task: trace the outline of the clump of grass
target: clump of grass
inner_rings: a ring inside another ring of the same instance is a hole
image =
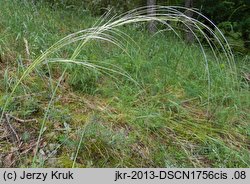
[[[193,24],[198,31],[202,33],[210,46],[214,53],[214,47],[212,47],[211,43],[200,27],[208,31],[213,34],[223,50],[228,62],[230,66],[235,63],[229,46],[225,38],[218,28],[214,25],[216,29],[219,33],[219,36],[215,35],[215,32],[211,30],[208,26],[199,21],[186,16],[186,15],[178,9],[186,9],[181,7],[169,7],[155,6],[154,8],[157,13],[154,17],[145,14],[148,7],[144,7],[133,10],[124,15],[116,17],[112,17],[106,22],[104,24],[102,19],[99,26],[84,30],[71,34],[57,42],[48,49],[33,62],[24,72],[24,73],[14,87],[10,95],[10,98],[14,93],[19,84],[35,69],[37,65],[41,64],[44,60],[49,61],[48,57],[53,53],[57,51],[65,46],[76,42],[81,41],[81,42],[75,50],[70,60],[74,61],[80,53],[83,47],[88,42],[95,39],[100,40],[108,41],[116,45],[121,48],[123,48],[123,44],[117,39],[121,39],[125,34],[117,30],[116,28],[127,24],[132,23],[150,21],[158,21],[166,25],[178,35],[178,34],[171,25],[166,22],[171,21],[179,22],[185,25],[189,30],[194,31],[187,24]],[[193,32],[197,40],[204,55],[206,70],[209,75],[208,61],[203,47],[199,39],[194,32]],[[194,10],[191,10],[201,16],[207,20],[213,25],[213,23],[205,17],[205,16]],[[6,103],[8,105],[9,98]],[[209,76],[208,79],[209,82]]]
[[[82,128],[78,136],[69,131],[59,140],[61,144],[73,145],[76,151],[72,157],[69,153],[70,160],[65,165],[103,167],[107,165],[124,167],[143,166],[165,167],[176,166],[197,166],[249,165],[246,156],[234,151],[240,143],[234,140],[228,132],[232,132],[235,127],[226,123],[233,123],[235,112],[240,105],[234,101],[239,98],[237,92],[238,84],[235,78],[236,73],[234,59],[228,43],[217,27],[215,32],[201,22],[185,16],[183,7],[167,7],[155,6],[157,14],[153,17],[146,15],[146,7],[139,8],[117,17],[112,17],[108,14],[100,19],[93,27],[73,33],[55,43],[28,66],[12,88],[4,105],[4,112],[19,88],[25,80],[33,76],[33,71],[37,70],[41,73],[39,66],[43,64],[48,71],[49,81],[50,101],[45,109],[37,144],[36,153],[33,159],[33,166],[37,163],[38,147],[48,121],[48,117],[53,116],[53,105],[57,100],[57,93],[67,73],[73,78],[76,86],[84,84],[86,78],[80,73],[87,72],[89,68],[99,75],[101,73],[113,77],[116,81],[120,81],[124,85],[108,82],[107,86],[98,87],[101,93],[112,99],[109,103],[117,110],[106,110],[101,107],[96,111],[103,116],[103,120],[98,122],[98,127],[93,120],[89,125],[85,125],[87,120],[80,121],[79,126],[87,126]],[[124,25],[151,21],[158,21],[170,29],[177,37],[181,38],[181,31],[174,26],[177,21],[192,30],[195,35],[198,44],[189,47],[182,41],[175,43],[176,39],[169,45],[161,38],[169,39],[168,34],[163,35],[161,31],[151,38],[144,32],[137,44],[133,40],[133,35],[139,32],[126,27]],[[92,47],[93,56],[89,55],[88,45],[97,40],[101,44],[108,42],[118,47],[121,51],[115,50],[119,55],[112,60],[113,54],[103,59],[102,49],[108,49],[110,44],[99,47]],[[52,63],[56,69],[56,63],[63,64],[62,74],[55,83],[50,70]],[[213,152],[214,148],[208,148],[208,153],[200,153],[199,149],[207,147],[206,140],[218,149],[221,147],[219,154]],[[203,29],[205,29],[215,36],[215,43],[208,39]],[[198,34],[203,36],[208,44],[210,51],[201,44],[201,39]],[[54,58],[61,49],[66,53],[66,58]],[[125,129],[127,133],[123,134],[115,134],[112,129]],[[108,141],[115,137],[115,142],[123,146],[124,150]],[[228,155],[237,162],[223,161]],[[212,111],[218,111],[218,107],[210,107],[218,103],[221,110],[216,113]],[[208,106],[208,101],[210,105],[209,112],[204,111],[204,107]],[[101,78],[100,83],[105,84],[107,78]],[[221,161],[217,163],[208,163],[217,159]],[[67,153],[73,150],[63,149],[62,151]],[[141,161],[141,165],[136,164],[136,159]],[[128,79],[121,78],[114,75],[118,74]],[[193,10],[197,14],[206,19],[203,15]],[[135,88],[135,83],[143,88]],[[245,136],[241,136],[238,140],[244,140]],[[84,162],[81,158],[84,158],[90,162]],[[190,23],[196,28],[189,28]],[[98,130],[98,135],[92,134]],[[244,145],[243,151],[247,152]],[[102,158],[99,163],[97,158]],[[243,129],[242,135],[246,135]],[[221,138],[229,136],[225,140]],[[105,161],[105,157],[111,158]],[[179,57],[174,54],[184,56]],[[119,135],[123,135],[120,140]],[[84,154],[87,150],[88,154]]]

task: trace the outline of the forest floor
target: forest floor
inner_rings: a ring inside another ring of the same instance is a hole
[[[189,45],[175,37],[173,33],[161,33],[151,36],[145,29],[145,23],[121,27],[138,45],[138,47],[125,42],[126,52],[111,44],[103,41],[93,41],[87,44],[81,52],[79,59],[86,59],[102,66],[111,67],[118,66],[120,71],[126,71],[127,76],[122,75],[108,71],[89,70],[79,65],[72,65],[53,63],[40,65],[19,85],[7,107],[0,126],[0,167],[154,167],[250,167],[250,95],[249,91],[250,55],[235,54],[237,73],[237,87],[232,86],[230,75],[231,71],[229,65],[216,63],[209,48],[205,48],[209,62],[211,85],[209,91],[207,74],[202,53],[198,45]],[[54,43],[69,34],[93,26],[98,18],[89,16],[89,12],[74,8],[62,9],[58,8],[54,9],[42,4],[35,6],[15,0],[11,1],[1,0],[0,5],[0,105],[2,110],[7,98],[24,71],[35,59]],[[72,44],[55,53],[51,58],[70,58],[77,45]],[[53,91],[65,67],[69,67],[64,78],[60,85],[52,106],[46,111]],[[44,115],[47,111],[49,117],[44,120]],[[36,142],[41,137],[38,147]]]

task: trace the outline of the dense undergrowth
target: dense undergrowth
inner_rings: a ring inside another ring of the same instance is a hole
[[[32,165],[38,167],[191,167],[250,167],[250,123],[250,104],[249,81],[245,75],[249,75],[250,56],[236,56],[237,78],[236,82],[232,76],[236,74],[220,57],[217,63],[209,47],[205,48],[209,65],[209,85],[206,65],[201,50],[198,44],[189,45],[172,33],[164,32],[152,35],[145,31],[145,23],[122,26],[121,30],[130,36],[136,43],[123,41],[124,50],[110,43],[103,41],[93,41],[88,43],[80,53],[79,60],[89,60],[91,64],[109,68],[112,71],[87,68],[79,64],[73,64],[50,62],[37,67],[17,88],[6,110],[9,113],[23,119],[37,118],[38,122],[17,123],[13,120],[12,124],[22,141],[21,146],[11,140],[3,125],[0,129],[0,166],[9,167],[26,167]],[[41,54],[55,42],[71,33],[91,27],[98,21],[98,17],[92,17],[84,10],[58,9],[54,10],[43,4],[33,5],[16,1],[1,0],[0,5],[0,85],[0,107],[3,108],[8,96],[27,67]],[[47,121],[42,125],[47,106],[59,78],[65,67],[68,69],[63,80],[60,85],[53,104],[49,109]],[[70,58],[75,50],[77,44],[72,44],[53,54],[53,58]],[[42,134],[37,154],[35,144],[42,130]]]

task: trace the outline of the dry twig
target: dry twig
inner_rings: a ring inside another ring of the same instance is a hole
[[[16,122],[21,123],[36,122],[36,123],[39,122],[35,119],[32,119],[24,120],[16,117],[10,114],[6,113],[4,113],[3,124],[5,127],[8,133],[10,134],[11,140],[19,145],[21,144],[21,140],[17,132],[14,127],[11,123],[11,119],[15,120]]]

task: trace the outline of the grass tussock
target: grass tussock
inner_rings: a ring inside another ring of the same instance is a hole
[[[119,16],[106,15],[100,18],[90,17],[86,11],[53,10],[43,4],[34,5],[17,1],[11,2],[4,0],[0,2],[0,25],[1,85],[0,89],[1,123],[6,112],[24,119],[34,118],[38,120],[37,124],[27,124],[23,127],[13,119],[11,122],[23,144],[18,145],[10,139],[4,128],[0,129],[3,135],[0,139],[0,156],[5,162],[0,166],[11,167],[24,167],[28,166],[43,167],[249,167],[249,138],[250,134],[249,119],[249,82],[244,75],[249,73],[249,57],[234,56],[226,39],[217,27],[213,30],[201,20],[191,19],[185,16],[183,7],[154,7],[157,13],[155,17],[146,15],[146,7],[136,9]],[[166,30],[151,35],[144,29],[148,21],[155,21]],[[183,32],[189,28],[195,35],[196,43],[190,46],[183,40]],[[213,41],[205,34],[207,31],[214,35]],[[200,18],[207,18],[193,10]],[[13,15],[13,7],[18,8]]]

